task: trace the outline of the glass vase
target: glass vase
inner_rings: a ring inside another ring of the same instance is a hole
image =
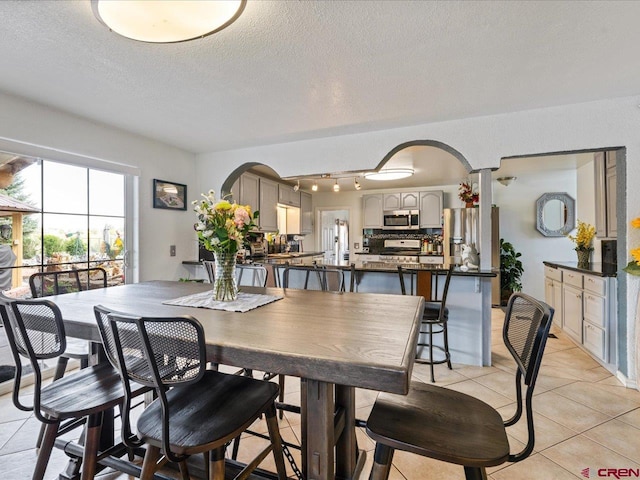
[[[578,267],[581,268],[588,268],[590,263],[590,258],[591,250],[576,250],[578,259]]]
[[[215,262],[215,267],[213,289],[214,300],[219,301],[233,301],[237,299],[238,294],[238,290],[236,278],[236,254],[225,252],[214,252]]]

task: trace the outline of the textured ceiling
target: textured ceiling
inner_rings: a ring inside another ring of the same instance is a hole
[[[156,139],[196,153],[348,133],[638,94],[640,90],[640,63],[636,58],[640,41],[640,2],[520,1],[251,1],[237,22],[217,34],[191,42],[162,45],[134,42],[111,33],[93,17],[89,0],[58,1],[0,1],[0,56],[3,66],[0,91],[22,96],[87,118]]]

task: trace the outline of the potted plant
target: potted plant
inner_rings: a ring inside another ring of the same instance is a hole
[[[522,263],[519,259],[521,253],[517,252],[511,243],[507,242],[503,239],[500,239],[500,269],[501,277],[500,281],[501,295],[501,305],[506,305],[510,296],[514,292],[522,290],[521,277],[524,271]]]
[[[568,235],[568,238],[576,244],[575,249],[577,253],[578,261],[578,268],[588,268],[589,266],[591,253],[594,249],[592,246],[592,242],[596,232],[595,227],[587,223],[578,220],[577,232],[575,236]]]

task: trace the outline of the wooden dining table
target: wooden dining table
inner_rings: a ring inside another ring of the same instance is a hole
[[[171,316],[189,315],[197,318],[204,327],[208,360],[217,363],[293,376],[301,378],[302,440],[303,475],[309,480],[350,479],[357,475],[364,460],[364,453],[358,450],[355,432],[355,388],[361,388],[407,395],[415,354],[415,349],[424,303],[423,297],[380,294],[342,293],[289,289],[241,287],[243,292],[282,296],[279,300],[243,313],[209,309],[167,305],[162,302],[212,289],[211,285],[188,282],[149,281],[50,297],[61,309],[67,335],[96,342],[101,342],[92,308],[99,304],[114,310],[142,316]]]

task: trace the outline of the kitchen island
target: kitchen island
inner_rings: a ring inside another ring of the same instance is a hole
[[[449,311],[449,348],[453,363],[481,366],[489,366],[491,362],[491,279],[496,276],[496,272],[489,270],[472,270],[465,272],[456,269],[453,273],[447,300]],[[352,267],[355,274],[355,291],[362,293],[376,293],[401,294],[397,266],[389,263],[358,261],[358,255]],[[408,290],[413,291],[417,272],[426,271],[442,274],[439,284],[439,289],[443,286],[448,265],[418,264],[403,266],[406,271],[405,282]],[[352,265],[345,260],[338,265],[331,264],[326,266],[344,270],[347,289],[350,284]],[[254,263],[266,263],[283,264],[287,261],[282,254],[274,257],[269,257]],[[199,261],[183,262],[184,266],[200,266]],[[323,266],[323,262],[316,262],[318,266]],[[440,336],[435,335],[436,344]]]

